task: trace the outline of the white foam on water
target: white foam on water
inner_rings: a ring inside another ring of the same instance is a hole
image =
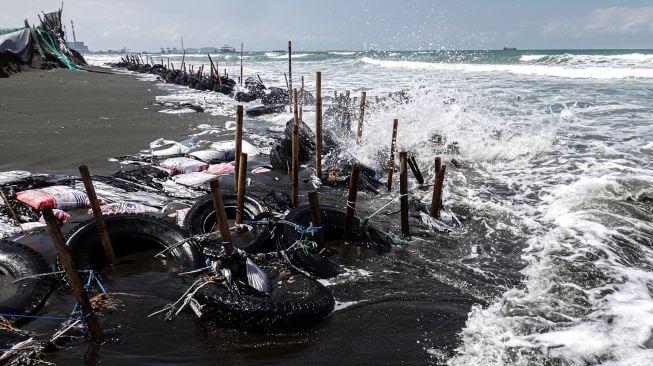
[[[500,72],[521,75],[543,76],[578,79],[578,78],[599,79],[649,79],[653,78],[653,69],[647,68],[627,68],[605,67],[572,67],[541,65],[507,64],[470,64],[448,63],[440,63],[409,61],[380,60],[367,57],[362,57],[362,62],[373,65],[388,68],[398,68],[414,70],[431,71],[447,71],[452,72],[456,71],[474,73],[495,73]]]

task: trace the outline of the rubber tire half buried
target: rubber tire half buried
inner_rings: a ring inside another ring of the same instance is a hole
[[[310,292],[307,297],[299,299],[279,299],[232,293],[213,281],[198,290],[194,297],[202,306],[202,313],[201,320],[223,327],[258,333],[272,333],[289,332],[309,327],[322,321],[332,313],[335,305],[335,301],[330,291],[317,281],[310,280]]]
[[[19,278],[51,272],[51,267],[45,258],[34,250],[22,244],[7,240],[0,240],[0,313],[30,315],[34,314],[40,310],[48,298],[54,283],[52,276],[25,279],[14,284],[11,283]],[[25,321],[20,318],[9,319],[17,324]],[[3,283],[7,284],[12,291],[4,288]]]
[[[212,196],[209,194],[198,198],[188,212],[184,220],[184,228],[194,235],[207,233],[211,231],[216,222],[215,213]],[[271,234],[270,226],[266,225],[253,225],[256,236],[253,240],[244,242],[238,239],[238,235],[231,236],[234,246],[247,252],[256,252],[264,248],[269,242]],[[262,200],[250,195],[245,195],[243,218],[246,220],[262,220],[271,217],[268,208]],[[232,194],[223,194],[223,201],[226,213],[228,219],[234,220],[236,216],[237,200],[237,196]]]
[[[344,224],[346,215],[346,211],[336,207],[327,205],[320,205],[320,217],[323,234],[326,242],[340,240],[344,239]],[[359,219],[354,217],[354,240],[357,245],[366,246],[380,254],[390,250],[391,244],[380,231],[368,226],[362,227]],[[302,204],[289,212],[285,220],[306,228],[311,221],[310,206],[307,204]],[[286,248],[295,243],[299,238],[299,234],[293,226],[287,225],[283,225],[281,230],[282,234],[283,246]]]
[[[105,216],[104,220],[112,242],[113,248],[117,258],[129,254],[152,249],[159,251],[173,246],[189,237],[187,232],[170,222],[159,218],[142,214],[118,214]],[[100,270],[107,265],[102,245],[95,221],[91,219],[73,229],[66,237],[67,244],[70,248],[72,258],[78,271],[89,269]],[[166,260],[172,259],[174,266],[183,270],[191,270],[199,268],[202,264],[202,257],[195,242],[191,240],[186,242],[180,246],[167,252]]]

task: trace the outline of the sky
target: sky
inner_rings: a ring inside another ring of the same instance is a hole
[[[74,20],[77,39],[85,42],[91,50],[119,49],[125,47],[133,51],[155,51],[162,47],[181,47],[182,36],[186,47],[211,47],[229,44],[238,48],[242,41],[248,51],[285,49],[289,40],[293,40],[293,50],[365,50],[496,49],[507,46],[525,49],[649,48],[653,48],[653,0],[432,0],[206,0],[184,1],[177,0],[91,1],[65,0],[63,18],[70,34],[70,19]],[[20,27],[26,17],[33,24],[38,22],[37,14],[57,10],[61,5],[61,1],[43,0],[5,1],[0,12],[0,28]]]

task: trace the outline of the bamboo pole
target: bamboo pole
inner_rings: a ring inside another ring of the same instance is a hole
[[[401,219],[401,229],[403,237],[410,237],[409,233],[408,202],[408,195],[407,160],[407,152],[401,151],[399,155],[400,157],[400,197]]]
[[[292,207],[296,207],[298,204],[298,191],[299,159],[299,122],[297,100],[297,90],[293,88],[293,99],[294,115],[292,139],[292,155],[291,178],[292,187],[291,204]]]
[[[354,237],[353,232],[353,228],[357,196],[359,181],[359,175],[360,169],[359,165],[355,164],[352,167],[351,176],[349,185],[349,189],[346,208],[346,214],[344,232],[344,238],[345,242],[349,243],[353,242]]]
[[[410,155],[408,159],[408,164],[414,176],[420,185],[424,184],[424,180],[418,165],[414,156],[415,155]]]
[[[398,123],[398,119],[394,119],[393,126],[392,139],[390,153],[390,157],[388,161],[387,180],[387,186],[389,192],[392,187],[392,180],[394,169],[395,155],[396,145],[397,133]]]
[[[45,220],[48,226],[48,230],[56,249],[59,261],[64,269],[66,276],[71,287],[74,296],[78,304],[85,322],[93,340],[100,343],[105,337],[85,291],[84,293],[83,285],[70,254],[70,249],[66,246],[65,241],[59,227],[56,219],[50,207],[45,207],[42,211]]]
[[[210,181],[210,185],[215,212],[217,225],[219,229],[225,256],[230,256],[233,252],[233,244],[231,241],[231,237],[228,223],[223,200],[222,192],[220,188],[219,179]]]
[[[363,125],[366,100],[366,93],[364,90],[361,94],[359,108],[359,117],[357,135],[357,143],[360,145],[362,141]]]
[[[240,84],[242,87],[243,83],[243,51],[244,47],[243,43],[241,43],[240,60]]]
[[[241,225],[243,220],[242,215],[244,211],[244,205],[246,186],[247,167],[247,163],[248,155],[245,153],[241,153],[239,157],[239,171],[237,185],[237,201],[236,224]]]
[[[322,158],[322,107],[321,84],[321,72],[317,71],[316,74],[316,101],[315,108],[316,112],[315,121],[315,142],[316,147],[315,158],[316,176],[321,180],[322,172],[322,166],[321,162]]]
[[[321,227],[321,217],[319,200],[319,196],[317,191],[312,191],[308,193],[309,204],[311,216],[311,221],[315,227]],[[325,246],[325,241],[324,236],[322,230],[318,230],[314,237],[318,247],[321,251]]]
[[[429,214],[431,217],[438,218],[440,217],[440,211],[442,207],[442,195],[443,183],[446,169],[446,165],[442,165],[442,166],[437,172],[435,177],[435,181],[430,210]]]
[[[97,197],[91,178],[88,168],[85,164],[79,167],[81,178],[85,187],[86,193],[90,202],[92,210],[95,220],[97,229],[99,233],[106,259],[110,265],[115,265],[117,262],[110,237],[107,229]]]
[[[235,152],[234,161],[235,165],[234,176],[234,187],[237,191],[238,187],[239,161],[240,155],[242,151],[243,119],[243,105],[237,105],[236,110],[236,120],[235,143]]]

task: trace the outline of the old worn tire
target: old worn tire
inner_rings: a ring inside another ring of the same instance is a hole
[[[106,227],[110,235],[114,250],[117,258],[129,254],[151,249],[159,251],[172,246],[190,237],[187,232],[170,222],[156,217],[142,214],[115,214],[104,217]],[[107,265],[102,245],[95,221],[91,219],[73,229],[66,237],[66,242],[70,249],[72,258],[78,270],[85,270],[89,269],[100,270]],[[174,266],[183,270],[190,270],[199,268],[202,264],[202,257],[195,242],[191,240],[178,247],[167,252],[166,258],[172,260]]]
[[[193,235],[208,233],[216,223],[215,212],[211,194],[198,197],[186,215],[183,226],[187,230]],[[243,235],[240,239],[238,235],[231,236],[234,246],[248,252],[256,252],[262,249],[270,243],[271,231],[271,226],[267,225],[252,225],[255,235],[254,239],[249,235]],[[268,208],[263,201],[254,196],[246,195],[244,205],[244,220],[261,220],[271,218]],[[223,194],[223,201],[226,213],[228,219],[234,220],[237,212],[237,196],[233,194]]]
[[[51,267],[45,258],[33,249],[19,243],[7,240],[0,240],[0,313],[30,315],[40,310],[49,296],[55,280],[50,276],[26,279],[13,285],[13,281],[22,277],[51,272]],[[9,320],[19,324],[25,318],[9,318]]]
[[[214,281],[198,290],[194,297],[202,306],[202,316],[200,320],[222,327],[258,333],[270,333],[289,332],[309,327],[322,321],[332,313],[335,305],[335,301],[330,291],[317,281],[310,280],[310,292],[306,297],[299,299],[279,299],[232,293],[228,291]]]

